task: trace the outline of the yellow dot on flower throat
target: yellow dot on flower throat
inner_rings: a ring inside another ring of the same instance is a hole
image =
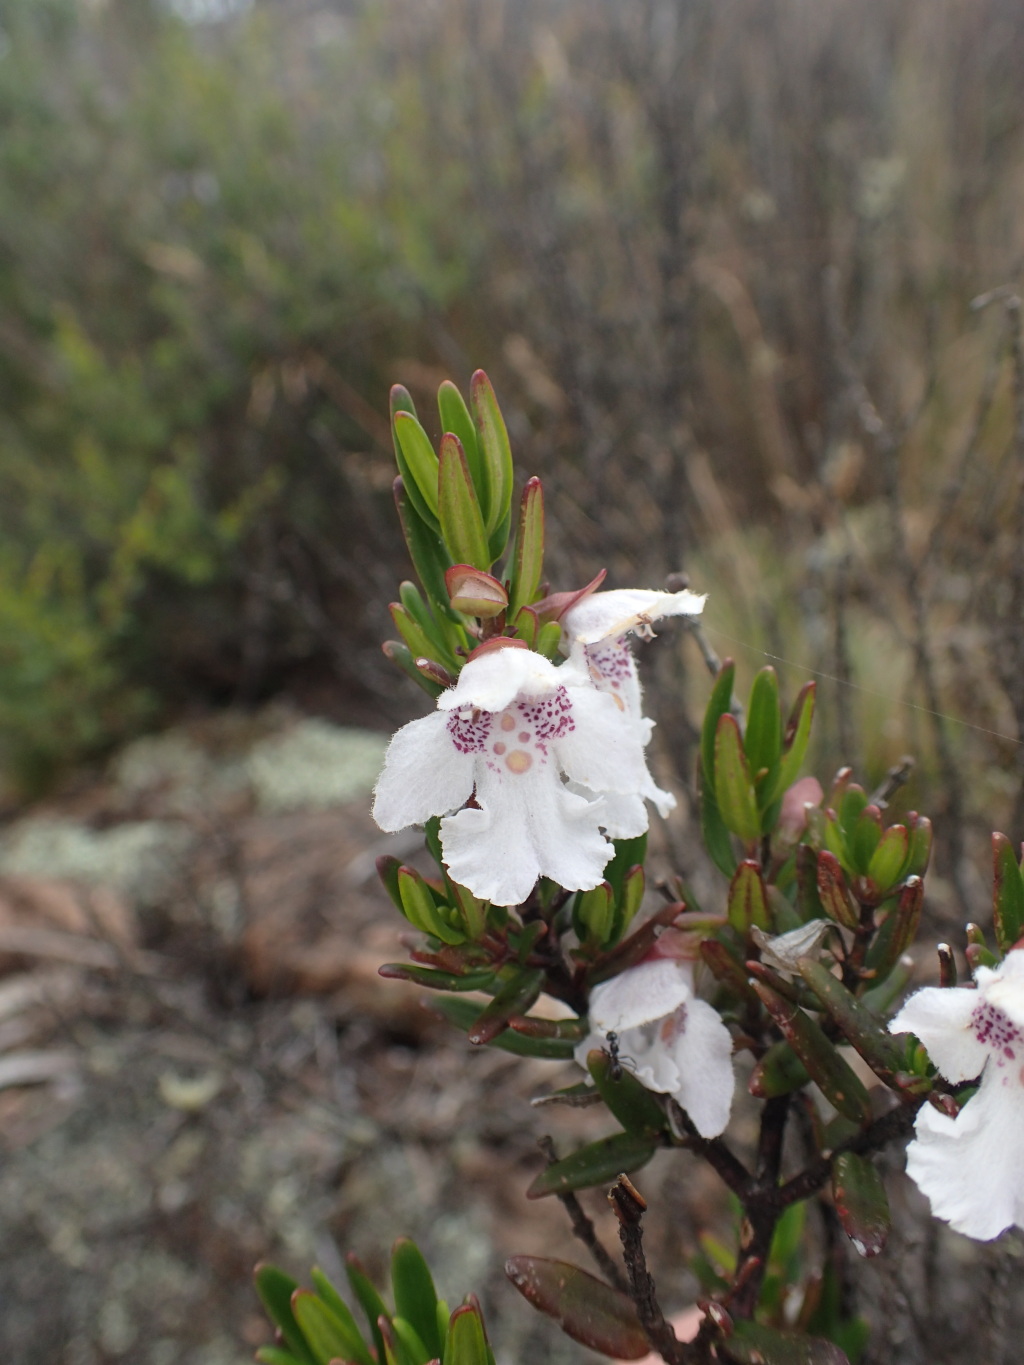
[[[510,771],[516,774],[525,773],[532,765],[533,759],[529,753],[521,749],[517,749],[508,754],[505,760],[506,765]]]
[[[511,731],[515,726],[515,718],[507,713],[502,716],[500,724],[503,731]]]

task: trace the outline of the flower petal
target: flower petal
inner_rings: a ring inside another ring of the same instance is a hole
[[[735,1079],[732,1063],[732,1040],[728,1029],[715,1009],[705,1001],[695,997],[687,1006],[687,1015],[674,1047],[674,1059],[681,1078],[675,1096],[681,1106],[689,1115],[701,1136],[711,1138],[720,1135],[728,1124],[735,1087]]]
[[[924,1045],[941,1074],[949,1080],[956,1082],[970,1079],[980,1074],[991,1050],[977,1038],[972,1023],[972,1016],[980,1001],[980,992],[964,988],[943,988],[929,987],[915,992],[888,1025],[890,1033],[909,1032],[915,1034]]]
[[[445,814],[462,806],[473,792],[473,754],[461,752],[454,745],[448,730],[448,716],[436,712],[405,725],[394,735],[385,754],[384,767],[376,786],[372,814],[379,827],[386,832],[395,832],[412,824],[423,823],[432,816]]]
[[[600,832],[603,805],[566,790],[553,766],[536,765],[530,772],[507,777],[488,767],[478,772],[477,797],[480,809],[467,808],[442,821],[440,832],[444,857],[451,876],[478,896],[499,905],[517,905],[526,899],[540,875],[548,876],[568,890],[589,890],[601,883],[605,866],[615,851]]]
[[[693,999],[693,977],[691,964],[671,959],[655,959],[643,962],[596,986],[590,996],[589,1014],[592,1025],[602,1034],[612,1031],[620,1032],[670,1016],[681,1005]]]
[[[570,641],[588,645],[625,632],[665,616],[700,615],[707,597],[685,590],[675,593],[635,589],[624,589],[590,594],[569,610],[562,619],[563,630]]]
[[[1024,1028],[1024,950],[1011,950],[998,968],[992,970],[982,967],[977,970],[976,975],[979,991],[989,1003],[1002,1011],[1018,1028]]]
[[[1021,1135],[1024,1130],[1024,1089],[1017,1074],[994,1071],[985,1075],[980,1089],[954,1120],[925,1104],[916,1119],[916,1137],[907,1150],[907,1173],[929,1199],[934,1215],[949,1222],[956,1231],[980,1240],[991,1240],[1012,1224],[1024,1225],[1024,1165],[1020,1158]]]
[[[647,730],[618,708],[613,698],[588,685],[569,690],[574,727],[553,742],[554,751],[568,778],[595,792],[613,791],[636,794],[649,780],[643,748]]]
[[[496,649],[466,663],[455,686],[449,689],[438,698],[437,707],[443,711],[474,708],[491,712],[501,711],[519,696],[536,697],[545,695],[568,681],[571,675],[558,668],[542,655],[529,650],[509,647]]]

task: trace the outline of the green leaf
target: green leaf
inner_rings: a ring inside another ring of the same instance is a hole
[[[700,944],[701,955],[716,979],[728,988],[739,1000],[757,1009],[759,1001],[750,984],[748,971],[745,966],[723,942],[715,938],[705,938]]]
[[[915,940],[920,922],[923,905],[923,882],[920,877],[912,876],[907,879],[894,908],[876,933],[869,947],[866,957],[866,967],[875,972],[877,982],[884,979]]]
[[[394,415],[393,422],[400,471],[417,512],[431,529],[437,529],[439,524],[439,461],[428,436],[416,417],[400,411]]]
[[[318,1294],[328,1307],[344,1324],[353,1341],[358,1343],[359,1351],[352,1355],[352,1360],[360,1365],[375,1365],[373,1358],[365,1343],[350,1309],[326,1275],[319,1268],[314,1267],[310,1274]]]
[[[297,1282],[276,1267],[268,1264],[260,1264],[256,1269],[254,1276],[256,1290],[272,1322],[280,1329],[288,1350],[305,1365],[316,1365],[315,1359],[308,1346],[292,1308],[292,1297],[298,1288]]]
[[[527,1198],[534,1199],[548,1195],[588,1188],[614,1180],[621,1173],[630,1173],[648,1162],[660,1144],[655,1136],[622,1132],[586,1145],[567,1157],[550,1165],[535,1178],[526,1192]]]
[[[472,376],[470,390],[470,407],[475,421],[486,474],[485,487],[480,490],[481,505],[485,510],[486,527],[489,532],[498,528],[510,511],[513,480],[513,466],[511,450],[505,424],[490,381],[481,369]]]
[[[345,1268],[350,1287],[366,1318],[378,1361],[384,1361],[384,1343],[378,1324],[380,1317],[390,1317],[389,1311],[380,1295],[366,1274],[357,1257],[350,1252],[346,1257]]]
[[[761,823],[753,782],[743,749],[742,739],[737,721],[727,713],[719,718],[715,738],[714,783],[715,799],[723,821],[728,828],[748,844],[756,843],[760,837]]]
[[[444,1365],[489,1365],[490,1354],[481,1315],[476,1305],[469,1304],[458,1307],[451,1315],[444,1357]]]
[[[753,987],[773,1017],[777,1025],[827,1099],[842,1114],[857,1124],[866,1124],[871,1117],[870,1100],[862,1083],[820,1028],[802,1009],[787,1000],[761,981],[755,980]]]
[[[535,1307],[553,1319],[568,1336],[590,1349],[619,1360],[636,1360],[649,1354],[650,1346],[631,1300],[624,1294],[570,1263],[520,1254],[506,1260],[505,1271],[512,1284]]]
[[[419,624],[401,604],[391,602],[389,610],[392,620],[403,641],[414,658],[424,657],[428,659],[436,659],[439,652],[432,642],[423,631]]]
[[[766,804],[764,796],[770,793],[774,784],[774,770],[781,759],[782,745],[782,726],[780,713],[778,682],[774,668],[768,666],[758,672],[753,683],[748,703],[746,730],[744,737],[744,748],[750,770],[762,796],[762,807]]]
[[[265,1346],[258,1349],[255,1356],[256,1361],[264,1365],[304,1365],[300,1359],[287,1351],[275,1346]]]
[[[450,380],[444,380],[438,389],[438,407],[442,433],[452,433],[458,438],[465,453],[471,476],[481,498],[487,485],[474,422],[460,391]]]
[[[712,785],[706,776],[702,759],[698,771],[702,839],[706,849],[715,864],[724,875],[731,878],[736,867],[736,860],[729,832],[719,810]]]
[[[382,653],[418,685],[433,699],[439,697],[446,688],[423,674],[416,666],[415,659],[412,653],[404,642],[388,640],[382,644]]]
[[[993,833],[992,840],[994,873],[993,914],[997,943],[1002,952],[1008,952],[1024,934],[1024,876],[1019,866],[1009,839],[1001,833]]]
[[[492,563],[480,506],[461,444],[454,435],[447,433],[442,438],[440,449],[438,507],[442,538],[454,562],[466,564],[486,572]]]
[[[805,758],[808,746],[816,698],[816,683],[810,682],[803,687],[798,695],[788,722],[783,743],[783,754],[771,788],[762,793],[762,801],[766,806],[779,797],[796,781]]]
[[[309,1345],[320,1365],[328,1365],[337,1358],[359,1362],[359,1365],[373,1365],[372,1359],[347,1308],[345,1319],[339,1316],[319,1297],[311,1291],[300,1289],[295,1291],[292,1298],[293,1311]]]
[[[573,1058],[576,1039],[556,1037],[542,1038],[523,1035],[509,1028],[491,1040],[489,1045],[522,1056],[569,1060]],[[468,1032],[479,1019],[480,1011],[478,1004],[458,997],[438,995],[430,998],[427,1006],[464,1032]]]
[[[514,616],[520,607],[531,603],[537,597],[542,577],[545,533],[545,520],[542,484],[535,476],[527,481],[522,496],[512,564],[510,615]]]
[[[731,659],[726,659],[722,664],[712,689],[702,726],[701,743],[701,759],[702,769],[708,783],[708,787],[713,791],[715,779],[715,743],[718,723],[721,717],[729,712],[734,684],[735,666]]]
[[[602,882],[596,888],[578,893],[573,912],[573,925],[582,943],[589,948],[608,946],[614,919],[613,890],[609,882]]]
[[[396,1314],[391,1321],[391,1325],[398,1342],[407,1359],[414,1365],[430,1365],[431,1360],[438,1360],[439,1356],[432,1355],[410,1323]]]
[[[886,1190],[881,1176],[870,1160],[851,1152],[844,1152],[835,1157],[832,1163],[832,1188],[836,1210],[844,1230],[861,1257],[871,1257],[880,1253],[884,1248],[892,1224]]]
[[[905,826],[897,824],[885,830],[868,864],[867,877],[875,886],[880,900],[900,881],[910,857],[910,834]]]
[[[826,849],[819,852],[817,859],[817,888],[822,908],[828,916],[844,927],[854,929],[858,927],[860,920],[859,911],[852,901],[839,860],[832,852]]]
[[[392,1248],[391,1273],[396,1315],[409,1323],[428,1351],[427,1359],[441,1354],[442,1343],[437,1328],[437,1296],[430,1270],[418,1247],[409,1238],[399,1238]]]
[[[407,548],[418,578],[438,618],[451,623],[447,628],[449,645],[453,636],[458,644],[465,644],[468,638],[461,626],[458,615],[451,606],[444,573],[451,567],[451,559],[441,541],[439,527],[430,525],[418,511],[408,491],[409,486],[404,479],[396,479],[393,486],[393,494]]]
[[[450,945],[456,945],[464,942],[464,935],[450,926],[442,919],[432,893],[421,874],[414,869],[402,865],[398,872],[398,883],[404,915],[415,928]]]
[[[453,627],[447,618],[438,620],[413,583],[406,581],[400,584],[399,593],[401,604],[433,646],[427,657],[435,657],[454,673],[458,672],[460,663],[454,652],[449,636]],[[459,631],[461,644],[465,632]]]
[[[855,996],[821,963],[808,958],[801,958],[798,964],[800,973],[849,1042],[876,1072],[883,1077],[888,1077],[903,1069],[904,1063],[901,1046],[865,1004]]]
[[[751,1094],[758,1098],[770,1098],[790,1093],[806,1084],[810,1078],[806,1068],[787,1041],[781,1040],[771,1045],[754,1066],[748,1085]]]
[[[861,875],[866,874],[880,842],[882,834],[881,813],[878,807],[873,805],[866,805],[855,823],[851,832],[848,826],[844,827],[847,835],[847,845],[854,870]]]
[[[478,1016],[468,1031],[469,1042],[477,1046],[486,1044],[494,1040],[509,1027],[509,1018],[526,1014],[540,996],[545,980],[544,970],[533,968],[526,968],[511,977]]]
[[[822,1338],[767,1327],[748,1320],[736,1321],[733,1335],[722,1342],[719,1349],[730,1360],[740,1365],[849,1365],[848,1357],[837,1345]]]
[[[463,992],[488,990],[494,987],[495,973],[493,968],[470,971],[462,974],[440,970],[414,963],[384,963],[378,970],[380,977],[391,980],[405,980],[429,989]]]
[[[736,931],[745,938],[752,926],[768,931],[772,925],[769,912],[767,889],[758,863],[752,860],[744,860],[738,866],[729,889],[727,907],[729,922]]]
[[[627,1132],[639,1134],[658,1134],[666,1130],[668,1125],[664,1109],[659,1105],[655,1097],[629,1070],[629,1058],[622,1058],[616,1069],[608,1052],[595,1049],[588,1053],[587,1067],[606,1106]]]

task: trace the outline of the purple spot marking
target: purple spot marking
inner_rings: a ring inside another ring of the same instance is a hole
[[[532,725],[536,739],[542,745],[545,741],[556,740],[576,728],[572,713],[572,705],[565,687],[560,685],[552,694],[535,701],[519,701],[518,708],[525,721]]]
[[[981,1002],[974,1010],[971,1017],[971,1023],[976,1039],[996,1053],[1010,1059],[1015,1059],[1016,1054],[1013,1045],[1024,1041],[1022,1034],[1003,1012],[986,1002]]]
[[[493,723],[493,714],[489,712],[475,711],[470,713],[453,713],[447,723],[447,728],[454,747],[462,754],[482,752]]]

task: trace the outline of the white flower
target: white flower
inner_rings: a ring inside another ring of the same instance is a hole
[[[912,1032],[923,1043],[940,1073],[950,1082],[963,1082],[981,1075],[981,1087],[954,1119],[925,1104],[916,1118],[915,1139],[907,1149],[907,1172],[930,1201],[933,1213],[960,1232],[980,1240],[991,1240],[1012,1224],[1024,1226],[1024,951],[1015,950],[995,969],[980,967],[975,971],[976,988],[924,988],[911,997],[889,1025],[890,1032]]]
[[[373,812],[377,824],[389,833],[443,814],[440,831],[444,859],[452,878],[480,897],[501,905],[521,904],[542,874],[570,891],[598,886],[613,849],[602,833],[605,803],[594,794],[636,792],[647,774],[637,733],[617,707],[570,663],[558,668],[538,653],[508,645],[482,654],[466,663],[455,686],[440,695],[437,712],[405,725],[392,739],[376,789]],[[566,787],[562,774],[589,793],[588,798]],[[475,805],[460,810],[474,793]]]
[[[649,639],[654,621],[666,616],[700,615],[706,598],[686,590],[674,593],[635,589],[626,589],[588,594],[562,615],[563,650],[578,667],[587,671],[597,689],[612,696],[621,709],[637,723],[641,745],[647,745],[654,722],[642,716],[642,693],[634,657],[627,638],[631,632]],[[642,800],[650,799],[664,818],[675,807],[675,797],[656,786],[648,771],[643,785],[633,794],[610,798],[606,808],[606,828],[614,838],[637,837],[649,824]]]
[[[584,1068],[589,1051],[607,1047],[607,1034],[616,1033],[619,1058],[649,1090],[672,1095],[693,1121],[699,1133],[707,1139],[720,1135],[728,1124],[735,1083],[732,1065],[732,1041],[728,1030],[712,1006],[695,996],[691,963],[668,958],[648,959],[593,989],[589,1004],[590,1035],[575,1048],[574,1058]]]

